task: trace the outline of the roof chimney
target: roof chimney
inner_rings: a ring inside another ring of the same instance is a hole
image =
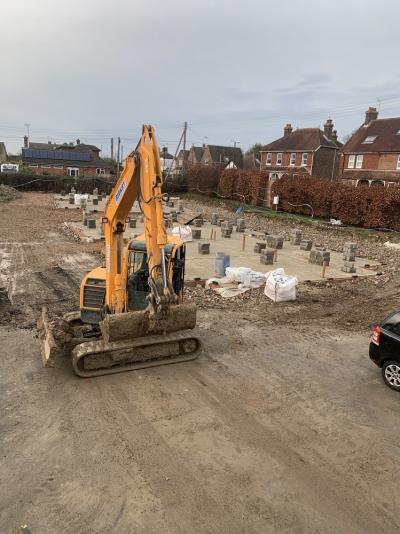
[[[24,138],[24,148],[29,148],[29,140],[27,135],[25,135]]]
[[[336,143],[338,139],[337,132],[336,128],[335,130],[332,131],[332,134],[331,139]]]
[[[284,137],[288,136],[292,133],[293,129],[291,124],[289,123],[287,123],[284,128]]]
[[[80,145],[80,139],[76,139],[76,145]]]
[[[327,119],[326,123],[324,125],[324,134],[328,139],[332,139],[333,124],[331,119]]]
[[[364,125],[368,125],[371,121],[376,120],[378,116],[378,112],[376,108],[370,106],[368,110],[366,111],[365,116],[365,121]]]

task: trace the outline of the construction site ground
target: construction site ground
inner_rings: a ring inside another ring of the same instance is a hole
[[[277,533],[393,533],[400,529],[398,420],[400,395],[384,386],[379,371],[368,359],[370,326],[399,305],[399,250],[382,245],[387,240],[400,243],[398,234],[367,232],[299,222],[288,218],[267,218],[259,214],[244,214],[248,228],[288,236],[292,228],[299,227],[313,239],[339,253],[345,241],[358,241],[360,256],[378,264],[374,276],[340,281],[301,282],[296,302],[274,304],[258,288],[231,301],[201,287],[188,287],[185,298],[198,304],[198,334],[205,346],[197,361],[86,380],[75,377],[68,359],[63,359],[50,369],[42,368],[34,322],[41,305],[46,303],[54,315],[77,308],[81,275],[101,261],[102,242],[87,243],[77,240],[65,225],[82,219],[81,211],[57,208],[52,194],[25,193],[19,198],[0,204],[0,400],[2,406],[0,477],[1,482],[0,533],[19,533],[25,524],[32,534],[75,533]],[[232,217],[234,205],[212,199],[186,198],[186,211],[208,215],[218,210],[222,217]]]

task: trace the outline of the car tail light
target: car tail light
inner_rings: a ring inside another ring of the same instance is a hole
[[[374,329],[372,340],[373,343],[377,345],[379,345],[380,342],[381,330],[380,326],[375,326]]]

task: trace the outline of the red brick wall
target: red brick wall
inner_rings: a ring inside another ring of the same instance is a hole
[[[385,170],[397,170],[396,168],[397,166],[398,154],[381,154],[378,163],[378,169]]]
[[[276,165],[277,156],[278,152],[272,152],[272,164],[267,166],[266,164],[267,158],[267,152],[261,152],[261,166],[263,170],[269,167],[280,167]],[[282,162],[281,166],[286,167],[290,167],[290,156],[291,152],[282,152]],[[296,152],[296,164],[292,167],[300,167],[301,165],[303,152]],[[312,160],[312,152],[308,152],[307,166],[311,166]]]

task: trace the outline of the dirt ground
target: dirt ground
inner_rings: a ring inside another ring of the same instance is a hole
[[[34,326],[35,315],[44,301],[57,313],[77,306],[79,278],[98,261],[99,245],[78,243],[63,230],[63,221],[81,217],[79,212],[55,209],[51,195],[29,193],[0,207],[0,284],[9,289],[0,293],[0,401],[2,406],[0,476],[0,533],[19,533],[25,523],[32,534],[74,533],[213,533],[393,533],[400,529],[398,441],[399,395],[383,385],[378,369],[368,359],[369,326],[398,304],[399,286],[394,252],[390,254],[380,276],[337,284],[301,285],[296,303],[273,305],[257,290],[230,304],[198,287],[187,291],[187,298],[199,303],[198,334],[205,345],[201,356],[194,362],[84,380],[76,378],[67,359],[59,361],[54,369],[42,369]]]

